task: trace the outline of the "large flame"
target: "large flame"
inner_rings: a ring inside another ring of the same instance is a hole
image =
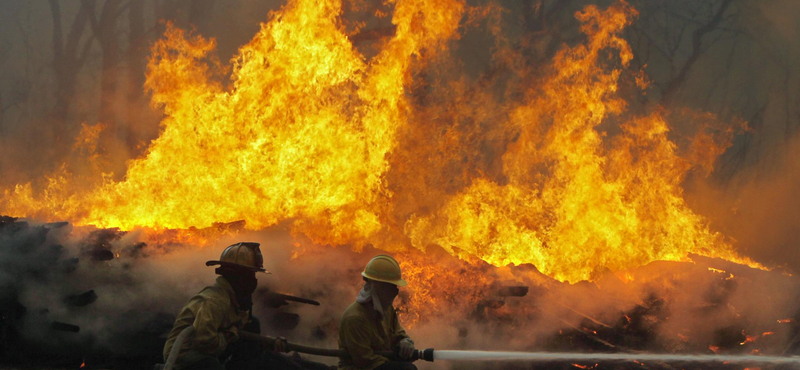
[[[719,234],[709,231],[704,220],[687,206],[682,195],[681,182],[689,169],[705,164],[709,157],[683,158],[667,136],[669,127],[660,113],[619,122],[622,133],[606,141],[596,127],[623,110],[626,103],[615,94],[622,69],[602,69],[601,52],[613,51],[624,68],[633,57],[628,44],[617,35],[636,12],[623,4],[601,11],[591,5],[577,15],[588,38],[586,44],[563,50],[553,60],[554,72],[535,94],[511,113],[510,125],[518,128],[520,136],[503,156],[503,166],[507,181],[502,184],[485,179],[477,179],[466,189],[450,199],[439,211],[423,217],[412,217],[405,227],[414,245],[438,244],[461,256],[476,256],[495,265],[532,263],[543,272],[561,280],[573,281],[590,278],[598,266],[620,271],[656,260],[681,260],[691,253],[736,259],[735,253]],[[720,151],[713,140],[706,143],[710,151]]]
[[[367,59],[348,39],[340,1],[292,0],[266,22],[256,36],[231,60],[230,83],[220,83],[227,70],[212,55],[214,42],[171,27],[153,47],[146,83],[154,105],[165,112],[160,136],[149,145],[146,155],[130,162],[124,181],[115,182],[96,169],[93,182],[78,181],[75,175],[61,170],[38,192],[30,183],[6,190],[0,202],[0,213],[126,229],[207,227],[217,222],[246,221],[249,229],[261,229],[289,219],[294,230],[321,244],[374,245],[393,252],[436,245],[466,260],[478,258],[495,265],[532,263],[542,272],[563,281],[590,279],[599,267],[621,272],[656,260],[683,260],[690,252],[755,264],[736,255],[728,240],[708,228],[706,220],[686,206],[680,182],[695,167],[707,168],[729,143],[729,135],[718,141],[702,131],[695,140],[700,149],[683,153],[668,137],[669,126],[662,111],[639,117],[624,114],[626,102],[616,94],[621,75],[639,75],[627,69],[633,53],[619,34],[637,13],[623,2],[602,10],[590,5],[576,15],[586,36],[586,43],[560,51],[547,69],[550,73],[519,93],[497,98],[459,76],[446,83],[448,96],[436,100],[450,103],[432,106],[410,92],[426,80],[423,71],[451,63],[448,48],[459,35],[462,18],[488,17],[492,8],[473,9],[460,0],[396,1],[392,18],[395,33],[379,43],[377,56]],[[514,58],[512,48],[499,40],[495,58]],[[97,127],[86,125],[78,146],[96,136]],[[485,133],[491,138],[498,161],[487,160]],[[612,121],[619,134],[602,133],[597,126]],[[490,165],[468,167],[479,158]],[[450,119],[447,127],[432,124]]]

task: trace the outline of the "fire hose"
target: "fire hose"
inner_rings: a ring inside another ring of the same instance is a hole
[[[325,348],[313,347],[286,341],[286,352],[296,352],[320,356],[346,358],[351,356],[345,350]],[[274,337],[265,336],[249,332],[240,332],[240,337],[244,340],[262,342],[269,346],[274,346],[278,339]],[[415,349],[410,357],[405,361],[410,361],[423,360],[433,362],[433,348],[421,350]],[[378,355],[389,358],[397,357],[393,351],[374,351]]]
[[[408,360],[415,361],[420,359],[433,362],[435,358],[441,360],[480,361],[532,361],[536,362],[559,361],[589,361],[593,362],[634,361],[649,361],[687,363],[701,362],[706,363],[718,363],[789,364],[800,365],[800,357],[790,356],[732,355],[682,354],[636,353],[595,353],[539,352],[474,351],[470,350],[437,350],[434,354],[434,349],[429,348],[424,350],[414,350],[412,357]],[[286,352],[296,352],[321,356],[345,358],[349,357],[345,350],[312,347],[290,342],[285,342]],[[195,328],[191,326],[180,333],[171,350],[163,370],[172,370],[180,348],[186,339],[193,334]],[[278,338],[266,336],[248,332],[240,332],[240,337],[244,340],[262,342],[269,346],[274,346]],[[393,351],[375,351],[376,354],[389,358],[396,357]]]
[[[347,358],[351,356],[345,351],[341,349],[337,349],[313,347],[291,342],[285,341],[286,352],[296,352],[313,355],[331,357]],[[173,344],[164,366],[163,370],[172,370],[177,359],[179,351],[188,337],[192,336],[195,330],[193,326],[189,326],[180,333]],[[274,346],[279,339],[275,337],[265,336],[250,332],[240,331],[239,335],[242,340],[261,342],[269,346]],[[433,356],[434,350],[430,348],[422,350],[414,350],[411,357],[405,360],[410,361],[423,360],[433,362]],[[375,351],[376,354],[389,358],[396,357],[394,351]]]

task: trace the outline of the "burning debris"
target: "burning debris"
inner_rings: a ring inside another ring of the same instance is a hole
[[[500,343],[522,350],[619,352],[632,353],[713,353],[709,348],[720,354],[779,354],[792,345],[789,341],[799,332],[792,315],[796,309],[785,294],[763,296],[763,286],[774,286],[780,281],[788,292],[799,287],[796,280],[779,272],[766,272],[713,259],[699,258],[699,262],[652,264],[628,273],[624,282],[613,274],[593,283],[567,284],[548,277],[527,265],[496,268],[482,263],[470,264],[441,253],[434,265],[457,274],[475,277],[497,273],[484,288],[473,296],[461,296],[458,290],[448,290],[449,278],[431,279],[428,286],[415,278],[413,254],[405,262],[411,284],[396,303],[403,319],[413,331],[449,327],[457,328],[452,338],[439,332],[429,335],[441,349],[451,346],[493,349]],[[158,360],[165,331],[171,326],[176,309],[169,305],[143,306],[129,313],[139,324],[117,324],[97,326],[99,317],[88,311],[113,306],[137,306],[131,302],[113,302],[104,298],[105,282],[119,272],[129,275],[127,284],[114,287],[137,291],[136,285],[163,284],[134,278],[142,265],[150,261],[186,252],[186,248],[160,248],[158,254],[147,256],[124,253],[110,261],[73,257],[96,245],[97,238],[80,235],[108,235],[113,232],[86,231],[71,237],[67,227],[52,229],[6,218],[0,235],[9,251],[25,246],[32,251],[51,251],[50,261],[59,266],[71,266],[53,271],[43,267],[5,265],[23,275],[52,274],[41,283],[52,287],[56,281],[82,280],[83,284],[98,284],[96,288],[78,293],[64,292],[45,309],[34,306],[23,282],[6,283],[3,292],[17,292],[16,296],[5,294],[2,301],[5,338],[15,338],[15,355],[6,354],[5,361],[11,363],[45,364],[40,360],[45,357],[52,364],[86,360],[90,368],[106,364],[142,364]],[[254,295],[264,332],[283,335],[298,341],[304,338],[324,346],[336,338],[336,319],[349,295],[310,295],[313,299],[279,293],[263,288]],[[427,296],[438,300],[438,310],[419,317],[419,296],[426,288],[446,294]],[[765,309],[740,298],[757,296],[773,303],[768,315],[741,314],[753,309]],[[115,237],[105,248],[116,254],[142,242]],[[674,292],[684,284],[703,286],[699,296],[684,297]],[[304,258],[286,255],[286,268],[275,272],[276,276],[290,272]],[[322,280],[341,280],[341,272],[316,269],[315,274]],[[724,320],[705,328],[685,319],[686,314],[706,321],[711,317]],[[88,280],[83,266],[96,269],[99,263],[107,271]],[[294,286],[293,291],[308,292],[315,291],[313,279]],[[631,366],[669,370],[667,364],[630,362]],[[318,257],[337,251],[357,255],[337,248],[313,247]],[[110,334],[116,338],[111,349],[95,339]],[[529,333],[524,342],[505,336],[516,331]],[[713,269],[736,271],[734,279]],[[65,341],[73,343],[67,352],[59,348]],[[317,307],[327,313],[305,310],[301,306]],[[571,363],[555,361],[552,366],[570,367]],[[35,352],[49,354],[44,357],[31,356]],[[125,357],[120,355],[119,348],[127,348]],[[782,299],[786,299],[786,305],[774,304]],[[70,245],[56,249],[51,245]],[[627,298],[630,304],[617,300]]]

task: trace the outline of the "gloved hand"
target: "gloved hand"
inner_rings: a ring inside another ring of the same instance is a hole
[[[273,352],[278,353],[287,352],[287,342],[286,338],[282,337],[277,337],[274,345]]]
[[[223,332],[223,335],[228,343],[231,343],[236,341],[239,339],[238,328],[235,326],[233,326]]]
[[[414,342],[409,338],[403,338],[398,344],[398,354],[401,359],[408,359],[412,357],[414,349]]]

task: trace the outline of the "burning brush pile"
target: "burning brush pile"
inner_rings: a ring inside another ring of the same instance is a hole
[[[705,112],[636,106],[632,97],[645,94],[649,77],[629,66],[633,53],[620,32],[637,18],[637,11],[622,1],[605,8],[588,6],[576,13],[583,35],[575,45],[564,45],[544,68],[529,68],[524,55],[502,30],[504,10],[496,5],[470,6],[461,1],[398,1],[373,12],[391,33],[356,43],[365,23],[348,20],[339,1],[293,0],[273,15],[227,65],[214,56],[215,42],[171,26],[152,48],[145,87],[164,116],[159,137],[150,143],[145,155],[130,161],[122,181],[105,172],[106,161],[95,146],[103,125],[85,125],[73,148],[81,171],[65,164],[44,180],[5,188],[0,201],[0,249],[4,360],[33,366],[51,360],[60,366],[114,367],[139,366],[159,360],[165,334],[182,303],[214,277],[203,262],[217,257],[223,247],[237,241],[260,241],[271,276],[262,277],[255,309],[267,333],[284,335],[292,341],[334,347],[339,315],[359,291],[361,267],[377,252],[392,253],[401,263],[409,287],[400,294],[401,319],[422,348],[622,352],[791,354],[797,346],[798,280],[785,272],[773,271],[737,253],[732,240],[710,228],[708,220],[688,207],[681,184],[689,177],[712,173],[715,160],[730,144],[736,129]],[[467,76],[453,49],[463,31],[484,26],[493,37],[492,63],[500,72]],[[661,363],[617,363],[614,368],[674,369],[673,365]],[[692,120],[693,132],[674,137],[670,120]],[[593,363],[551,363],[552,368],[605,368]],[[482,364],[480,368],[530,368],[529,364]],[[274,292],[306,298],[307,306]]]
[[[353,299],[361,284],[359,272],[368,259],[379,251],[367,246],[363,252],[317,245],[281,227],[255,232],[241,230],[238,225],[219,224],[208,229],[172,230],[172,236],[157,232],[75,227],[66,223],[32,224],[5,216],[0,227],[3,250],[2,330],[4,363],[28,367],[146,368],[161,360],[161,348],[178,311],[192,293],[213,280],[212,270],[203,265],[219,253],[209,245],[226,245],[242,238],[261,241],[267,259],[266,266],[273,274],[260,278],[260,287],[254,297],[254,313],[261,321],[265,332],[316,346],[335,347],[339,315]],[[398,253],[411,286],[401,292],[397,304],[403,321],[420,346],[465,349],[570,352],[742,354],[786,355],[795,353],[800,345],[800,326],[794,293],[800,286],[796,278],[777,272],[765,271],[722,260],[691,254],[689,262],[654,262],[619,275],[607,269],[593,280],[571,284],[548,277],[530,264],[497,267],[484,262],[459,260],[440,248],[423,252]],[[742,369],[741,365],[668,364],[659,362],[622,362],[603,364],[570,361],[546,363],[547,368],[629,368],[633,369],[718,368]],[[529,368],[534,365],[523,362],[453,364],[454,368]],[[196,236],[216,240],[201,250],[188,239]]]

